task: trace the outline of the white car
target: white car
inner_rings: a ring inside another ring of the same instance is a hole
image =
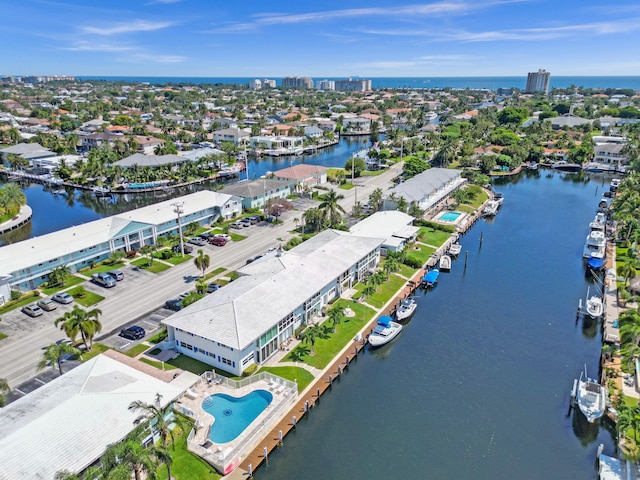
[[[220,238],[221,238],[228,242],[231,241],[231,236],[227,234],[222,233],[220,234],[216,234],[213,236]]]

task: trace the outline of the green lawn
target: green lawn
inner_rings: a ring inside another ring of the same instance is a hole
[[[131,264],[149,271],[153,273],[159,273],[170,268],[171,266],[155,261],[150,266],[148,258],[141,258],[130,263]]]
[[[175,436],[175,444],[169,448],[173,461],[171,468],[171,474],[173,479],[178,480],[191,480],[196,479],[200,480],[209,479],[213,480],[222,478],[214,468],[204,460],[188,451],[186,439],[190,430],[190,425],[186,430],[186,435],[183,433]],[[167,470],[166,466],[162,465],[157,468],[157,479],[162,480],[167,480]]]
[[[85,289],[82,287],[76,287],[68,291],[69,294],[74,297],[75,301],[82,306],[87,307],[94,305],[103,300],[105,297]]]
[[[381,169],[383,170],[369,171],[368,170],[362,171],[360,172],[360,176],[376,176],[380,175],[386,171],[385,169]]]
[[[231,237],[232,241],[239,241],[243,240],[248,237],[236,233],[232,231],[227,232]],[[215,235],[224,233],[222,229],[218,228],[214,229],[213,229],[211,233]]]
[[[344,190],[350,190],[354,188],[356,186],[352,183],[350,182],[346,182],[337,187]]]
[[[263,367],[258,371],[262,372],[266,371],[291,381],[297,382],[299,394],[314,380],[314,376],[304,368],[291,366],[283,366],[281,367]]]
[[[20,308],[31,303],[36,302],[40,297],[38,293],[38,296],[34,296],[33,293],[31,293],[20,299],[16,301],[10,301],[3,305],[0,309],[0,314],[2,314],[15,309]]]
[[[49,287],[45,288],[41,288],[41,291],[46,295],[51,295],[58,292],[62,290],[82,283],[87,280],[77,276],[73,275],[66,280],[65,285],[61,286]]]
[[[474,193],[475,193],[475,198],[468,202],[465,202],[464,206],[470,206],[473,211],[480,207],[488,198],[487,192],[480,187],[476,185],[471,185],[466,188]]]
[[[97,343],[92,344],[92,349],[88,352],[83,352],[82,355],[82,361],[86,362],[87,361],[96,356],[110,349],[111,348],[103,344]]]
[[[154,367],[160,370],[163,370],[162,362],[156,361],[150,359],[145,357],[141,357],[139,360],[144,363]],[[179,368],[168,363],[165,363],[164,368],[164,370],[172,370],[177,368]]]
[[[8,337],[7,336],[7,335],[1,332],[0,333],[0,340],[2,340]]]
[[[439,247],[447,241],[450,237],[451,233],[439,230],[434,229],[429,227],[420,227],[419,234],[420,242],[429,244],[434,246]]]
[[[418,270],[403,264],[400,264],[400,269],[398,273],[409,279],[413,277],[413,276]]]
[[[392,274],[386,282],[376,288],[376,292],[370,296],[366,297],[365,302],[377,308],[382,308],[402,287],[406,284],[406,280],[396,275]]]
[[[122,353],[124,353],[128,356],[132,358],[133,358],[144,352],[150,348],[152,348],[143,343],[141,343]]]
[[[193,259],[193,256],[188,254],[184,254],[183,256],[177,255],[165,260],[163,260],[173,265],[178,265],[185,262],[190,260]]]
[[[205,275],[205,279],[209,279],[213,277],[221,274],[227,271],[227,269],[223,267],[219,267],[210,272]]]
[[[216,373],[229,378],[236,378],[231,373],[220,370],[209,365],[203,362],[201,362],[186,355],[179,355],[178,357],[165,362],[165,364],[170,364],[178,368],[200,375],[206,371],[214,369]]]
[[[347,319],[337,326],[337,330],[327,339],[317,339],[314,346],[314,355],[309,355],[309,347],[306,345],[301,345],[297,347],[285,357],[282,361],[296,361],[297,357],[296,353],[300,353],[299,360],[310,365],[320,369],[325,368],[344,347],[353,340],[355,336],[373,317],[375,313],[371,308],[356,302],[340,299],[333,305],[339,308],[344,308],[349,307],[357,314],[353,317]]]
[[[423,245],[416,244],[415,246],[410,248],[406,250],[407,255],[409,255],[414,258],[415,258],[422,264],[426,263],[426,262],[436,250],[436,249]]]
[[[125,265],[124,262],[118,262],[114,264],[105,265],[105,264],[97,266],[92,269],[88,270],[83,270],[81,273],[87,276],[90,276],[95,273],[100,273],[120,269]]]

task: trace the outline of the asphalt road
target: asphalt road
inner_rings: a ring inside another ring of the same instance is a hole
[[[96,340],[113,347],[126,350],[135,343],[116,336],[122,327],[134,324],[142,326],[150,334],[158,328],[159,322],[170,313],[162,307],[165,301],[176,297],[181,293],[195,288],[195,283],[200,273],[191,260],[157,274],[130,266],[122,268],[125,278],[113,288],[103,288],[90,282],[85,283],[86,288],[106,297],[94,307],[103,311],[100,318],[103,328]],[[0,331],[9,336],[0,342],[0,378],[5,378],[13,388],[20,384],[20,390],[28,389],[25,385],[38,385],[55,377],[50,370],[37,373],[36,368],[45,347],[53,343],[67,341],[66,335],[54,325],[54,320],[72,309],[72,305],[61,305],[55,310],[35,319],[27,316],[18,309],[3,315],[0,324]],[[295,209],[281,215],[282,223],[277,225],[262,222],[236,232],[248,236],[244,240],[229,243],[222,248],[209,245],[194,248],[194,252],[201,247],[211,256],[210,271],[219,267],[234,270],[245,265],[247,259],[287,242],[296,226],[293,218],[300,218],[305,208],[313,206],[316,202],[308,200],[295,201]],[[381,175],[356,179],[357,187],[350,190],[336,190],[345,197],[339,203],[349,213],[357,197],[364,204],[373,190],[380,187],[384,191],[392,185],[392,181],[401,171],[400,165],[395,165]]]

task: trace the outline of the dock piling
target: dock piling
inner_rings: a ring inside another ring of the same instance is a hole
[[[465,254],[465,260],[464,267],[466,270],[468,259],[469,251],[467,250]]]
[[[283,434],[282,430],[279,430],[279,438],[278,445],[281,446],[283,445]]]
[[[253,472],[252,465],[253,464],[249,463],[248,468],[248,478],[251,479],[253,478]]]
[[[268,451],[266,446],[264,446],[263,449],[263,455],[266,463],[268,464]]]
[[[296,418],[295,414],[292,418],[292,425],[294,429],[297,427]]]

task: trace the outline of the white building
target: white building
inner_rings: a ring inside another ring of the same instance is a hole
[[[277,352],[281,344],[294,334],[297,327],[318,315],[323,307],[364,278],[378,264],[382,239],[359,236],[344,232],[327,230],[287,252],[275,252],[239,270],[241,277],[226,286],[167,318],[162,322],[167,326],[168,338],[160,348],[173,348],[182,353],[218,368],[240,375],[250,365],[263,362]]]
[[[276,88],[276,80],[273,79],[269,79],[265,78],[264,80],[263,78],[262,84],[263,88]]]
[[[527,81],[525,91],[530,92],[541,92],[548,93],[550,78],[550,73],[543,69],[539,69],[538,72],[532,72],[528,73]]]
[[[249,81],[249,88],[252,90],[257,90],[262,89],[262,84],[261,80],[257,79],[253,79]]]
[[[335,81],[331,81],[326,79],[321,81],[316,82],[316,88],[319,90],[335,90]]]
[[[158,393],[162,396],[162,406],[170,403],[199,380],[198,376],[186,371],[169,383],[144,373],[104,355],[99,355],[10,404],[0,410],[0,479],[33,479],[52,480],[57,472],[64,470],[79,473],[98,461],[109,445],[120,441],[133,430],[138,413],[128,410],[129,405],[135,401],[154,403]]]
[[[405,213],[395,210],[377,212],[362,220],[351,227],[350,231],[355,235],[380,238],[384,240],[381,246],[381,255],[386,255],[388,251],[398,252],[403,250],[408,243],[415,241],[420,227],[413,226],[414,217]]]
[[[416,205],[422,210],[427,212],[444,202],[449,197],[451,193],[465,184],[467,180],[461,176],[462,170],[439,168],[431,168],[417,175],[387,191],[385,198],[383,200],[383,210],[393,210],[397,209],[397,198],[401,197],[405,199],[408,205]]]
[[[47,280],[50,272],[57,267],[65,266],[73,272],[108,258],[115,252],[137,250],[143,246],[157,243],[158,236],[169,233],[177,234],[180,227],[185,228],[190,222],[196,222],[202,225],[214,222],[221,216],[227,220],[242,212],[241,199],[218,192],[200,191],[179,198],[168,200],[130,211],[0,247],[0,276],[11,275],[10,286],[15,289],[31,290]],[[176,204],[181,204],[180,225],[176,209]]]

